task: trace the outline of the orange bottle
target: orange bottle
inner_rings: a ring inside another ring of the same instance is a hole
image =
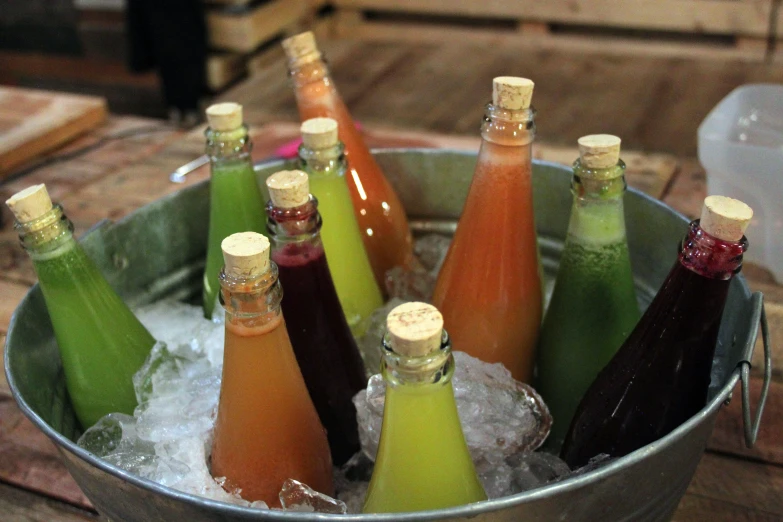
[[[330,117],[338,122],[339,139],[344,143],[348,170],[347,178],[355,213],[376,280],[381,288],[385,288],[385,276],[387,271],[396,266],[409,267],[412,261],[412,239],[404,209],[393,188],[386,178],[369,150],[336,89],[318,49],[312,32],[305,32],[284,40],[283,44],[294,85],[297,102],[302,121],[317,117]]]
[[[230,235],[222,243],[225,265],[220,274],[221,300],[226,310],[226,327],[223,375],[211,457],[211,470],[213,477],[226,477],[224,487],[229,491],[240,490],[241,497],[249,501],[262,500],[272,507],[280,507],[278,495],[286,479],[295,479],[327,495],[333,495],[332,463],[326,435],[307,390],[290,342],[280,307],[282,296],[277,267],[270,259],[270,243],[263,235],[251,232]]]
[[[473,179],[454,238],[436,284],[433,303],[442,313],[455,350],[463,351],[488,362],[501,362],[511,371],[516,380],[531,382],[536,343],[542,316],[542,292],[534,218],[531,179],[531,147],[535,132],[534,111],[530,106],[534,82],[524,78],[498,77],[493,80],[493,102],[488,105],[481,132],[483,138]]]

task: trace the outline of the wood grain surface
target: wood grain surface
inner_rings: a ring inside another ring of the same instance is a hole
[[[107,116],[106,102],[103,98],[14,88],[0,87],[0,179],[14,168],[39,155],[60,146],[77,136],[99,125]]]

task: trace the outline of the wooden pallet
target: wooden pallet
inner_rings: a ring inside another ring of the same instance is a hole
[[[309,20],[313,12],[313,3],[309,0],[274,0],[260,4],[239,7],[221,8],[214,8],[208,11],[206,17],[210,47],[241,53],[250,53],[267,41],[277,36],[300,29],[303,23]]]
[[[373,40],[431,41],[474,41],[479,43],[516,42],[542,48],[668,56],[684,56],[746,59],[760,61],[767,57],[771,23],[779,0],[519,0],[513,2],[465,0],[334,0],[335,11],[330,30],[334,36]]]

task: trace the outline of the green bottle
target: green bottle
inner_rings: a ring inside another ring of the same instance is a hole
[[[304,122],[301,127],[303,143],[299,148],[300,168],[308,174],[311,193],[319,200],[319,211],[323,219],[321,235],[331,274],[344,314],[354,335],[358,337],[364,334],[367,327],[368,320],[373,311],[383,305],[382,294],[376,282],[368,256],[366,252],[345,177],[346,165],[343,145],[339,142],[337,122],[330,118],[313,118]]]
[[[231,234],[250,231],[264,234],[266,230],[265,205],[256,179],[251,156],[252,144],[247,127],[243,124],[242,107],[235,103],[221,103],[210,106],[206,111],[209,126],[205,133],[207,139],[206,151],[210,158],[211,171],[210,192],[210,215],[206,266],[203,279],[203,307],[205,318],[211,318],[217,301],[219,290],[218,274],[223,264],[221,241]]]
[[[78,419],[85,430],[109,413],[118,412],[132,415],[137,403],[132,381],[133,374],[141,367],[155,342],[154,338],[138,320],[107,282],[97,267],[74,238],[72,223],[64,216],[61,206],[52,204],[44,185],[35,185],[16,194],[6,202],[16,218],[15,228],[19,231],[22,245],[32,258],[60,351],[68,391]]]
[[[454,370],[454,362],[448,337],[443,330],[443,317],[433,305],[413,302],[398,306],[389,313],[387,320],[388,333],[383,343],[384,358],[382,371],[386,384],[384,412],[380,439],[373,472],[363,509],[364,513],[406,512],[446,508],[486,500],[487,496],[477,476],[460,424],[451,380]]]
[[[554,421],[547,444],[550,448],[560,448],[580,400],[601,369],[606,365],[622,344],[641,317],[635,293],[625,229],[623,202],[626,186],[624,175],[625,165],[619,158],[620,138],[608,135],[592,135],[579,138],[580,157],[573,165],[572,191],[574,198],[567,235],[551,300],[543,322],[537,354],[536,388],[548,405]]]

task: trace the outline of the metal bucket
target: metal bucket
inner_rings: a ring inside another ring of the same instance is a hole
[[[761,294],[751,294],[742,275],[732,282],[719,339],[715,367],[716,377],[707,407],[668,436],[594,472],[509,497],[446,510],[387,515],[325,515],[253,510],[191,496],[137,477],[104,462],[73,444],[75,419],[65,389],[58,352],[40,289],[34,286],[16,310],[8,332],[5,356],[6,373],[15,398],[26,415],[55,442],[71,474],[98,510],[113,521],[213,521],[264,520],[307,521],[334,519],[366,522],[443,520],[518,521],[665,521],[671,518],[693,475],[710,436],[719,407],[728,400],[737,381],[742,380],[747,444],[753,444],[771,370]],[[115,224],[101,223],[84,238],[83,244],[117,290],[132,305],[145,304],[164,297],[193,298],[199,295],[207,233],[208,183],[202,183],[152,203]],[[406,206],[414,231],[453,231],[470,183],[477,155],[443,150],[386,150],[375,154]],[[687,221],[665,205],[635,190],[629,190],[625,205],[629,241],[638,296],[645,307],[672,266],[676,245],[685,235]],[[565,236],[571,203],[570,168],[537,161],[534,166],[535,214],[547,280],[553,279]],[[760,321],[765,339],[766,369],[764,391],[752,423],[747,389],[750,361]],[[257,166],[260,181],[288,164],[274,160]]]

